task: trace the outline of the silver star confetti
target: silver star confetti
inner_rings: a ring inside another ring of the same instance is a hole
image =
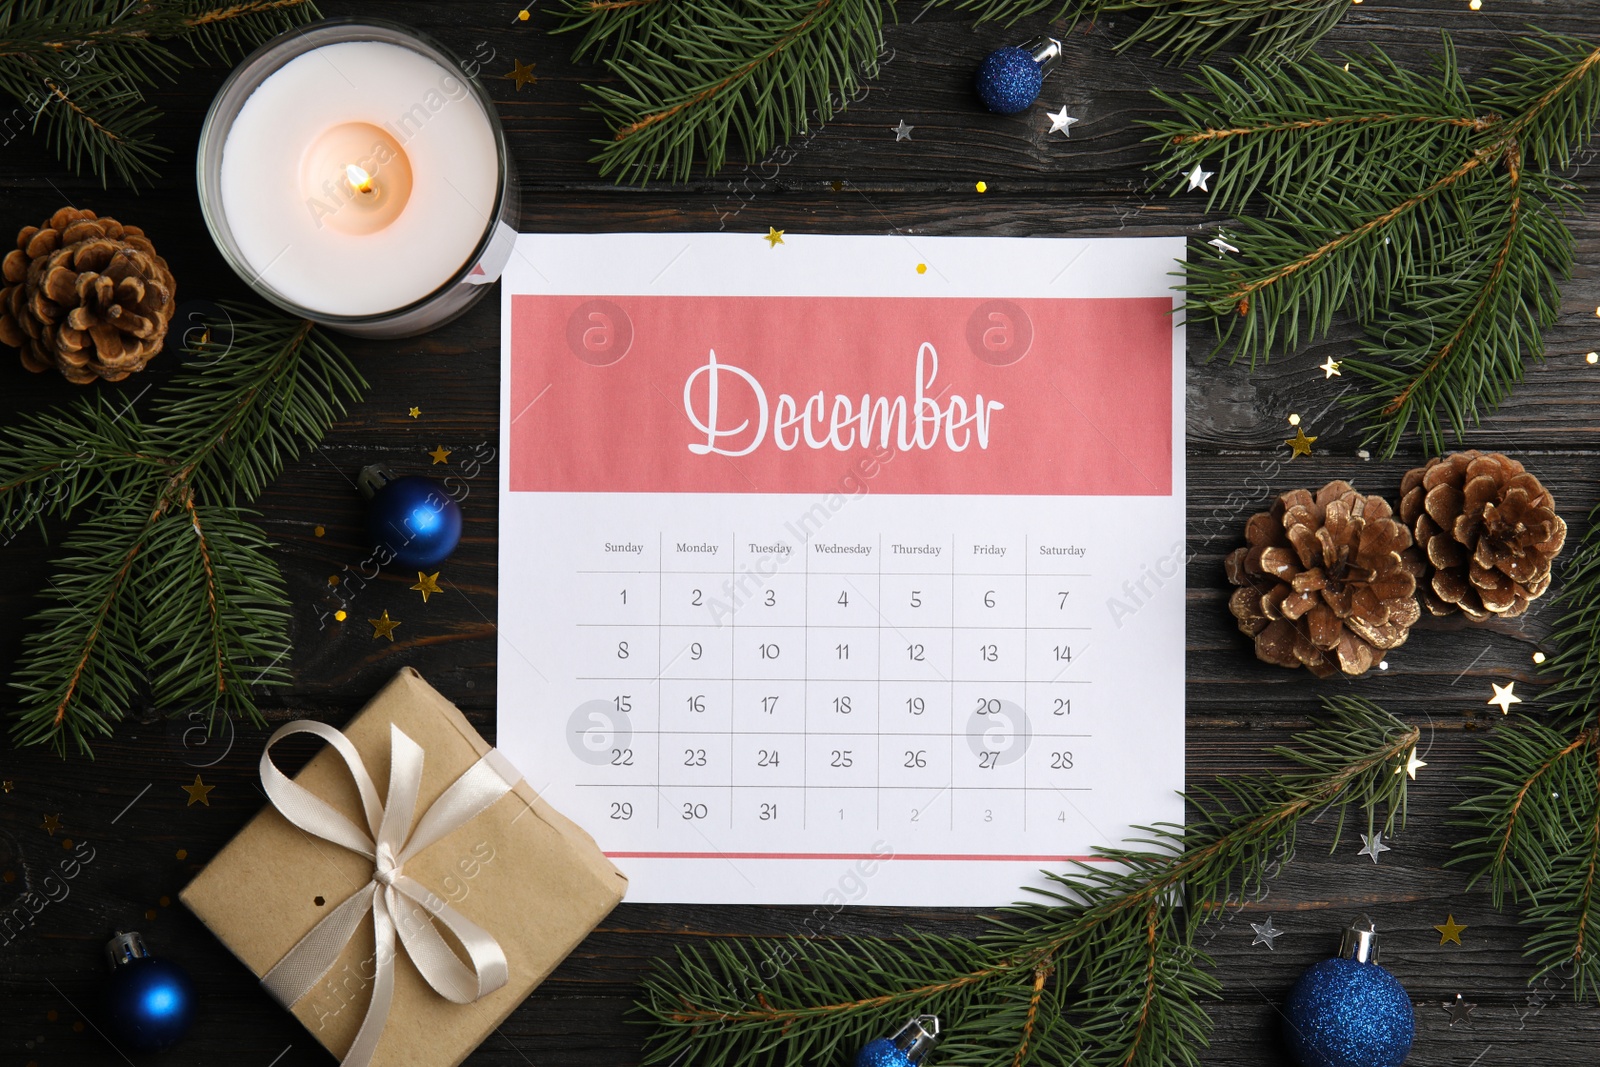
[[[1465,1022],[1470,1026],[1472,1022],[1470,1014],[1477,1004],[1466,1001],[1462,994],[1456,993],[1454,1000],[1442,1002],[1442,1007],[1450,1016],[1449,1025],[1453,1028],[1457,1022]]]
[[[1046,112],[1051,121],[1051,127],[1048,133],[1062,132],[1070,139],[1070,127],[1080,120],[1067,115],[1067,108],[1064,104],[1059,112],[1054,113]]]
[[[902,118],[896,127],[890,127],[896,134],[896,142],[912,140],[911,133],[915,127],[908,125]]]
[[[1363,848],[1357,852],[1357,856],[1370,856],[1374,864],[1378,863],[1380,854],[1391,850],[1390,846],[1382,844],[1382,831],[1375,831],[1372,835],[1362,834]]]
[[[1250,923],[1251,928],[1255,935],[1252,946],[1265,943],[1270,951],[1275,949],[1274,939],[1282,934],[1281,930],[1274,928],[1271,915],[1265,923]]]
[[[1194,168],[1186,177],[1189,183],[1187,191],[1193,191],[1197,189],[1204,191],[1209,191],[1207,181],[1215,176],[1215,172],[1209,172],[1203,171],[1200,165],[1196,164]]]

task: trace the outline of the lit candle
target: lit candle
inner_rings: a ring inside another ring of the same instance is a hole
[[[198,177],[207,223],[228,260],[259,293],[286,309],[343,330],[370,336],[400,336],[430,329],[464,310],[496,279],[510,254],[516,214],[516,191],[501,129],[486,95],[441,48],[391,24],[336,21],[283,35],[244,62],[220,91],[202,132]]]

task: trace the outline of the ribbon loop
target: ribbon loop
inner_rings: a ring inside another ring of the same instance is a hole
[[[513,787],[521,777],[504,757],[492,749],[458,778],[416,819],[424,760],[423,749],[392,723],[388,796],[382,801],[356,747],[340,731],[316,721],[296,721],[279,728],[269,739],[260,761],[261,781],[271,803],[296,827],[373,860],[372,877],[304,935],[262,979],[263,985],[278,1002],[289,1008],[313,989],[331,969],[369,912],[374,922],[375,950],[372,1000],[342,1067],[364,1067],[373,1059],[392,1004],[397,938],[429,986],[452,1003],[467,1004],[503,986],[510,975],[504,951],[494,937],[402,871],[407,861],[480,814]],[[360,795],[370,834],[322,799],[283,774],[271,761],[271,747],[281,738],[297,733],[311,733],[329,742],[345,762]],[[452,933],[468,957],[465,963],[439,932],[439,924]]]

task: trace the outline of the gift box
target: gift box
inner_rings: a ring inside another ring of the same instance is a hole
[[[585,831],[546,804],[450,703],[410,668],[403,670],[340,732],[317,722],[290,723],[272,735],[260,769],[270,803],[222,850],[181,894],[182,900],[303,1024],[318,1041],[346,1063],[430,1067],[459,1064],[623,898],[627,882]],[[330,743],[290,780],[269,759],[272,743],[292,733],[315,733]]]

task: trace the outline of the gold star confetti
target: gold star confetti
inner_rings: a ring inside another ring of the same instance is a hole
[[[1291,459],[1302,455],[1309,456],[1313,453],[1311,447],[1318,438],[1314,436],[1307,437],[1303,428],[1297,428],[1297,432],[1294,438],[1285,440],[1285,444],[1292,449]]]
[[[43,816],[42,828],[51,836],[60,828],[61,822],[59,813],[55,814],[47,814]]]
[[[515,88],[520,91],[525,85],[538,81],[532,70],[536,64],[525,64],[518,60],[514,60],[514,66],[511,71],[501,76],[503,79],[512,80],[516,83]]]
[[[447,450],[441,445],[434,450],[428,453],[433,459],[433,464],[435,465],[448,463],[448,459],[452,450]]]
[[[421,408],[417,406],[413,406],[408,409],[408,416],[414,419],[419,418],[421,413]]]
[[[8,794],[12,792],[14,788],[14,782],[11,780],[4,780],[0,785],[0,789],[3,789],[3,792]]]
[[[1452,914],[1447,916],[1446,924],[1435,925],[1434,928],[1441,933],[1440,946],[1452,942],[1458,945],[1462,945],[1460,933],[1468,928],[1465,924],[1456,924]]]
[[[386,608],[382,613],[380,618],[368,620],[374,629],[373,638],[386,637],[392,644],[394,640],[393,631],[401,622],[389,618]]]
[[[985,181],[980,180],[976,183],[975,188],[976,192],[980,194],[986,193],[988,187]]]
[[[1397,775],[1403,772],[1412,780],[1416,780],[1416,771],[1428,765],[1419,759],[1415,748],[1413,748],[1404,766],[1397,766],[1393,772]]]
[[[216,787],[212,785],[207,785],[203,783],[201,776],[197,773],[193,784],[179,787],[188,794],[188,801],[186,806],[193,806],[196,802],[209,807],[209,793]]]
[[[439,572],[429,575],[419,571],[417,583],[410,586],[411,590],[420,592],[425,604],[430,594],[443,592],[437,583]]]
[[[1324,364],[1320,365],[1319,369],[1323,370],[1325,374],[1325,379],[1330,379],[1335,376],[1341,376],[1341,363],[1330,356]]]
[[[769,232],[763,239],[769,243],[769,246],[774,248],[779,244],[784,243],[784,231],[769,226]]]
[[[1513,681],[1502,687],[1496,683],[1491,683],[1494,694],[1486,703],[1500,706],[1503,715],[1509,713],[1509,708],[1513,704],[1522,702],[1521,698],[1513,693],[1515,682]]]

